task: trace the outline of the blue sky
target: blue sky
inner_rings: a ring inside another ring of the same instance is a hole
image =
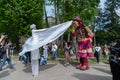
[[[102,7],[100,8],[104,8],[104,2],[107,0],[100,0],[100,4],[98,4]]]
[[[46,6],[47,16],[54,16],[54,7],[52,6]],[[102,7],[100,8],[104,8],[104,2],[107,0],[100,0],[100,4],[98,4]]]

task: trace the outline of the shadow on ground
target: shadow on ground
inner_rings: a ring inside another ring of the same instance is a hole
[[[39,67],[39,71],[43,71],[51,68],[57,65],[58,64],[53,63],[52,64],[48,64],[40,66]],[[31,65],[30,64],[25,66],[26,67],[23,71],[27,73],[31,73]]]
[[[101,69],[102,68],[92,67],[95,69],[100,71],[111,75],[111,72],[109,70]]]
[[[2,71],[0,71],[0,80],[1,80],[1,78],[6,77],[6,76],[9,76],[9,74],[17,70],[14,67],[11,69],[10,70],[6,70],[6,69],[8,69],[9,67],[8,67],[8,64],[7,65],[5,64],[5,67],[2,69]],[[13,66],[16,64],[13,64]],[[5,70],[6,70],[6,71]]]
[[[43,71],[51,68],[57,65],[56,63],[51,63],[53,64],[48,64],[41,66],[40,67],[40,71]]]
[[[86,73],[80,74],[77,73],[73,75],[75,77],[80,80],[111,80],[113,79],[109,76],[103,76],[97,75],[85,74]]]
[[[0,78],[2,78],[8,76],[10,73],[8,70],[6,71],[4,71],[0,73]]]
[[[71,60],[69,62],[71,66],[76,67],[76,65],[79,63],[77,61]],[[64,67],[65,61],[66,60],[61,60],[63,59],[59,60],[60,64],[62,64]]]

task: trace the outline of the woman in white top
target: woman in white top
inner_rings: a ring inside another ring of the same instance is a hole
[[[47,60],[48,56],[48,45],[43,45],[43,55],[46,60]]]
[[[58,48],[56,44],[54,42],[52,45],[52,50],[51,48],[52,54],[52,58],[54,61],[57,57],[57,50]]]
[[[95,47],[95,49],[94,56],[95,56],[98,63],[100,62],[100,54],[101,48],[99,44],[98,43]]]

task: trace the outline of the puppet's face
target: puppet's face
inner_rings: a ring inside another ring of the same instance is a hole
[[[73,25],[76,27],[80,26],[79,25],[78,21],[73,21]]]

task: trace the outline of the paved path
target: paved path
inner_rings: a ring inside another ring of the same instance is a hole
[[[71,65],[67,67],[64,67],[62,62],[56,61],[49,61],[48,64],[40,67],[39,76],[35,77],[34,78],[31,74],[31,69],[30,64],[29,64],[25,66],[24,64],[20,63],[17,62],[19,61],[13,61],[14,65],[14,69],[10,69],[6,67],[8,66],[4,66],[4,68],[1,72],[0,70],[0,80],[112,80],[112,77],[110,71],[109,65],[101,63],[99,64],[90,65],[90,69],[85,71],[81,71],[81,70],[75,68],[76,63],[71,63]]]

